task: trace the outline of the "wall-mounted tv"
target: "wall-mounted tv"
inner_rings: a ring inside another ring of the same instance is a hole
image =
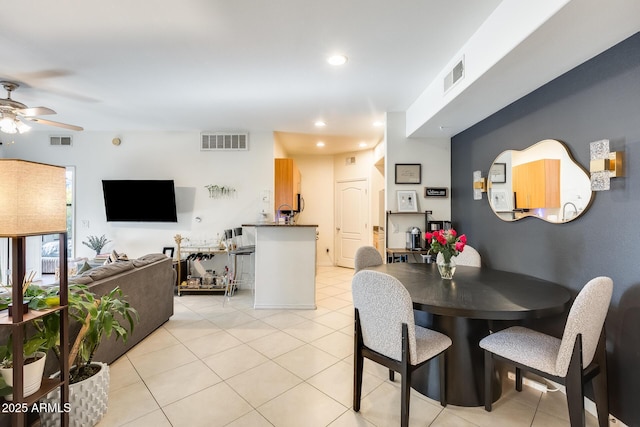
[[[107,222],[177,222],[177,217],[174,180],[102,180],[105,205],[106,216]]]

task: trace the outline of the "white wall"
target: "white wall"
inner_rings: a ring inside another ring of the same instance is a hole
[[[115,134],[111,132],[85,132],[73,133],[73,147],[50,147],[48,132],[36,132],[15,137],[15,144],[4,144],[1,157],[22,159],[66,166],[76,166],[76,255],[81,256],[93,256],[92,250],[80,243],[89,235],[105,235],[113,241],[105,250],[113,249],[134,257],[153,252],[160,252],[164,246],[175,246],[174,235],[178,234],[196,241],[211,241],[226,228],[236,227],[243,223],[254,223],[257,219],[263,191],[273,194],[274,153],[272,132],[250,133],[249,151],[203,152],[199,149],[200,134],[196,132],[136,132]],[[178,223],[161,224],[151,223],[106,223],[101,183],[101,179],[175,179],[178,214]],[[236,197],[229,199],[211,199],[205,186],[209,184],[230,186],[236,189]],[[113,146],[111,141],[116,135],[123,140],[120,146]],[[201,217],[201,222],[196,222],[194,217]]]
[[[406,138],[405,113],[387,113],[387,124],[385,137],[386,147],[385,177],[386,181],[386,211],[397,211],[397,190],[416,190],[418,202],[418,211],[423,213],[427,210],[434,211],[431,219],[440,220],[451,220],[450,190],[451,184],[451,142],[449,137],[437,138]],[[396,216],[390,218],[389,225],[387,247],[400,248],[405,247],[405,233],[410,226],[417,226],[425,233],[424,215]],[[421,163],[421,184],[395,184],[395,167],[396,163]],[[447,187],[449,191],[448,198],[424,198],[424,187]]]
[[[15,136],[15,144],[4,144],[0,150],[0,157],[16,158],[66,166],[75,166],[76,170],[76,256],[93,256],[92,250],[80,243],[89,235],[106,235],[112,242],[105,249],[123,252],[132,257],[160,251],[166,246],[175,246],[174,235],[179,234],[199,244],[205,240],[210,244],[224,229],[258,221],[258,211],[266,206],[272,220],[274,171],[274,155],[287,156],[286,152],[274,142],[272,132],[250,133],[249,151],[203,152],[199,150],[199,132],[134,132],[116,134],[123,140],[120,146],[111,145],[114,132],[82,132],[73,134],[73,147],[50,147],[48,131]],[[384,224],[384,218],[378,218],[378,192],[384,185],[384,178],[373,162],[381,158],[372,150],[328,156],[293,156],[302,174],[302,193],[305,200],[305,210],[297,219],[302,223],[318,224],[318,265],[333,265],[335,238],[334,213],[335,183],[340,180],[368,179],[371,212],[368,219],[369,229],[374,225]],[[101,179],[175,179],[179,223],[167,224],[145,223],[106,223],[101,183]],[[400,144],[388,155],[403,162],[414,161],[416,149],[420,155],[433,152],[434,148],[426,149],[421,141],[409,140],[415,147],[404,150],[399,138],[391,138],[392,144]],[[210,199],[206,188],[207,184],[232,186],[238,195],[232,199]],[[346,157],[355,157],[355,164],[345,164]],[[449,219],[448,203],[447,210],[440,219]],[[266,193],[271,199],[266,203],[261,200]],[[253,238],[252,230],[248,228],[248,239]],[[449,165],[448,156],[446,161],[437,163]],[[386,181],[393,183],[393,174]],[[439,186],[450,185],[448,180]]]
[[[303,156],[292,157],[301,173],[301,193],[304,200],[304,211],[298,216],[297,221],[302,224],[317,224],[318,239],[317,244],[317,264],[323,266],[330,266],[334,264],[334,245],[333,241],[334,233],[334,187],[333,156]]]
[[[378,216],[374,211],[378,204],[378,191],[385,185],[380,172],[374,167],[373,162],[374,157],[373,150],[367,150],[340,154],[332,156],[295,156],[294,159],[302,175],[302,193],[305,200],[305,210],[299,217],[299,222],[307,224],[318,224],[317,263],[321,266],[335,265],[335,182],[357,179],[366,179],[369,185],[370,203],[370,213],[367,219],[368,230],[372,230],[373,218]],[[346,165],[346,158],[355,157],[355,163]],[[372,244],[372,231],[367,236],[367,244]]]

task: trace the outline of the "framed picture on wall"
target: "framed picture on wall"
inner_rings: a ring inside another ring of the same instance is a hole
[[[506,183],[506,163],[493,163],[490,169],[489,174],[489,178],[490,182],[495,183]]]
[[[512,210],[511,205],[507,191],[504,189],[492,189],[491,191],[490,202],[494,210],[499,212],[503,212]]]
[[[163,247],[163,253],[167,256],[171,258],[173,258],[174,254],[174,247]]]
[[[395,164],[395,184],[421,184],[421,164]]]
[[[398,206],[398,212],[418,212],[417,199],[417,192],[414,190],[397,190]]]

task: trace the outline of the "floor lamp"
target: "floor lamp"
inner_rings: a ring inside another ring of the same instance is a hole
[[[13,159],[0,159],[0,237],[11,238],[11,262],[12,296],[14,307],[23,307],[23,283],[26,273],[26,237],[40,235],[58,233],[60,237],[60,272],[66,279],[67,271],[66,188],[66,169],[62,167]],[[11,321],[12,329],[14,362],[13,371],[13,386],[15,390],[23,389],[23,378],[21,374],[23,361],[22,347],[24,332],[21,324],[24,314],[21,309],[14,309]],[[68,300],[66,281],[60,281],[60,338],[63,354],[68,354],[68,318],[66,304]],[[68,364],[64,356],[60,367],[63,402],[68,402]],[[26,416],[19,411],[12,414],[12,425],[22,425]],[[68,415],[62,414],[63,424],[68,425]]]

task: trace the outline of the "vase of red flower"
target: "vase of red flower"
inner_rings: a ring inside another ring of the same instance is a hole
[[[428,251],[432,254],[436,255],[436,262],[442,279],[452,279],[456,268],[454,257],[464,250],[467,240],[464,234],[459,236],[454,228],[446,230],[438,230],[431,233],[429,232],[425,233],[425,239],[430,246]],[[437,255],[442,253],[442,257]]]

